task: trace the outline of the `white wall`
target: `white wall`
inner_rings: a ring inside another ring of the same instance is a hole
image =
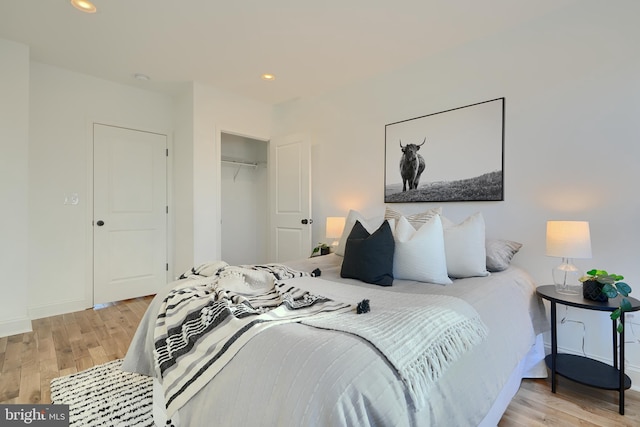
[[[29,155],[29,310],[31,319],[82,309],[92,305],[91,289],[92,283],[91,254],[92,244],[92,132],[93,121],[144,130],[171,134],[173,109],[171,97],[110,82],[51,66],[32,62],[30,68]],[[79,197],[78,205],[64,205],[64,194],[77,193]]]
[[[309,132],[313,137],[313,177],[314,241],[324,241],[324,217],[345,215],[350,207],[370,214],[383,212],[384,124],[506,96],[505,179],[505,202],[445,203],[444,215],[458,221],[477,211],[484,212],[488,236],[512,239],[525,244],[514,263],[527,268],[541,285],[551,281],[550,269],[560,260],[545,256],[545,222],[550,219],[587,220],[591,223],[593,259],[576,261],[581,268],[603,268],[623,275],[640,296],[640,267],[637,244],[640,233],[640,200],[636,195],[636,183],[640,181],[640,120],[640,56],[636,55],[640,31],[635,18],[640,15],[640,4],[633,1],[618,1],[615,8],[599,1],[585,1],[523,26],[423,60],[407,68],[310,99],[295,101],[276,107],[273,135]],[[585,352],[603,360],[611,360],[610,327],[607,315],[568,310],[570,318],[583,319],[587,325]],[[640,317],[635,317],[637,334],[627,337],[635,342],[627,346],[627,360],[639,379],[640,369]],[[575,331],[577,323],[560,326],[560,345],[579,353],[583,334]],[[438,203],[393,206],[410,214],[438,205]]]
[[[268,219],[269,205],[267,196],[268,190],[268,174],[267,163],[268,143],[235,135],[226,134],[222,135],[221,153],[222,159],[231,159],[256,164],[256,167],[240,166],[236,164],[221,163],[221,218],[222,222],[221,237],[221,259],[232,265],[262,263],[268,262]]]
[[[29,47],[0,39],[0,126],[0,271],[2,275],[0,283],[0,337],[32,330],[27,312],[28,258],[28,183],[29,177],[28,162],[29,114]]]
[[[189,268],[193,266],[194,242],[193,232],[194,228],[193,191],[193,138],[194,127],[193,120],[194,115],[193,96],[193,85],[189,84],[181,94],[177,96],[174,105],[174,139],[173,154],[169,153],[173,168],[173,208],[174,227],[172,235],[174,243],[174,255],[172,272],[174,276],[178,276]]]

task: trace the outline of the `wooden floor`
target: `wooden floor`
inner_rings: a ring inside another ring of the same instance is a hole
[[[585,426],[636,427],[640,426],[640,392],[629,390],[625,391],[625,416],[618,414],[618,392],[596,389],[578,384],[569,380],[559,377],[557,385],[556,394],[551,393],[549,379],[534,380],[524,379],[519,390],[499,423],[499,427],[507,427],[524,426],[528,427],[543,426]]]
[[[49,386],[51,379],[80,371],[115,359],[124,357],[138,325],[152,297],[143,297],[104,305],[97,309],[90,309],[73,313],[35,320],[32,322],[33,332],[0,338],[0,403],[50,403],[50,393]]]
[[[146,297],[109,304],[102,307],[33,321],[33,332],[0,338],[0,403],[50,403],[49,383],[52,378],[77,372],[124,356],[135,331],[152,297]],[[640,392],[627,391],[626,396],[625,416],[619,415],[617,393],[585,387],[559,377],[557,393],[551,394],[549,380],[524,380],[518,393],[512,401],[498,427],[537,426],[640,426]]]

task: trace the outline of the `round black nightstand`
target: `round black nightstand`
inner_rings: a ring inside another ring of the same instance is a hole
[[[616,321],[612,321],[613,349],[613,366],[586,357],[567,354],[557,354],[556,303],[588,310],[612,312],[619,307],[620,297],[603,302],[597,302],[586,299],[581,295],[567,295],[556,292],[555,285],[545,285],[537,288],[537,295],[551,302],[551,354],[545,357],[545,361],[552,374],[552,393],[556,392],[556,374],[586,385],[599,388],[619,391],[619,413],[624,416],[624,390],[631,387],[631,379],[624,372],[624,330],[620,334],[620,348],[618,352],[618,337]],[[634,298],[627,297],[632,307],[631,311],[640,311],[640,301]],[[625,316],[621,315],[620,321],[624,327]]]

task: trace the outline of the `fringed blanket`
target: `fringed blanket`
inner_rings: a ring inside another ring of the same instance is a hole
[[[348,304],[339,303],[285,284],[280,280],[311,275],[278,265],[232,267],[223,262],[217,262],[200,266],[185,274],[196,279],[173,289],[165,298],[161,304],[154,331],[154,356],[158,373],[162,380],[168,415],[170,417],[217,374],[251,338],[267,328],[279,324],[320,317],[351,310]]]
[[[415,409],[420,410],[426,406],[429,390],[444,373],[449,366],[474,346],[480,343],[488,334],[486,327],[472,307],[459,298],[437,295],[429,296],[429,300],[415,301],[415,295],[384,292],[384,297],[377,299],[377,306],[373,306],[370,312],[362,315],[347,314],[338,318],[306,319],[301,323],[320,328],[341,331],[359,336],[369,342],[381,352],[395,369],[403,382]]]

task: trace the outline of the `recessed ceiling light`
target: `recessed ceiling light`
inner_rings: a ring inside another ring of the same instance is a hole
[[[134,78],[138,80],[149,81],[150,79],[150,77],[148,75],[140,73],[135,73],[134,76]]]
[[[86,13],[95,13],[97,9],[95,5],[89,1],[87,0],[71,0],[71,4],[76,8]]]
[[[275,75],[266,73],[261,76],[263,80],[270,81],[276,80],[275,79]]]

